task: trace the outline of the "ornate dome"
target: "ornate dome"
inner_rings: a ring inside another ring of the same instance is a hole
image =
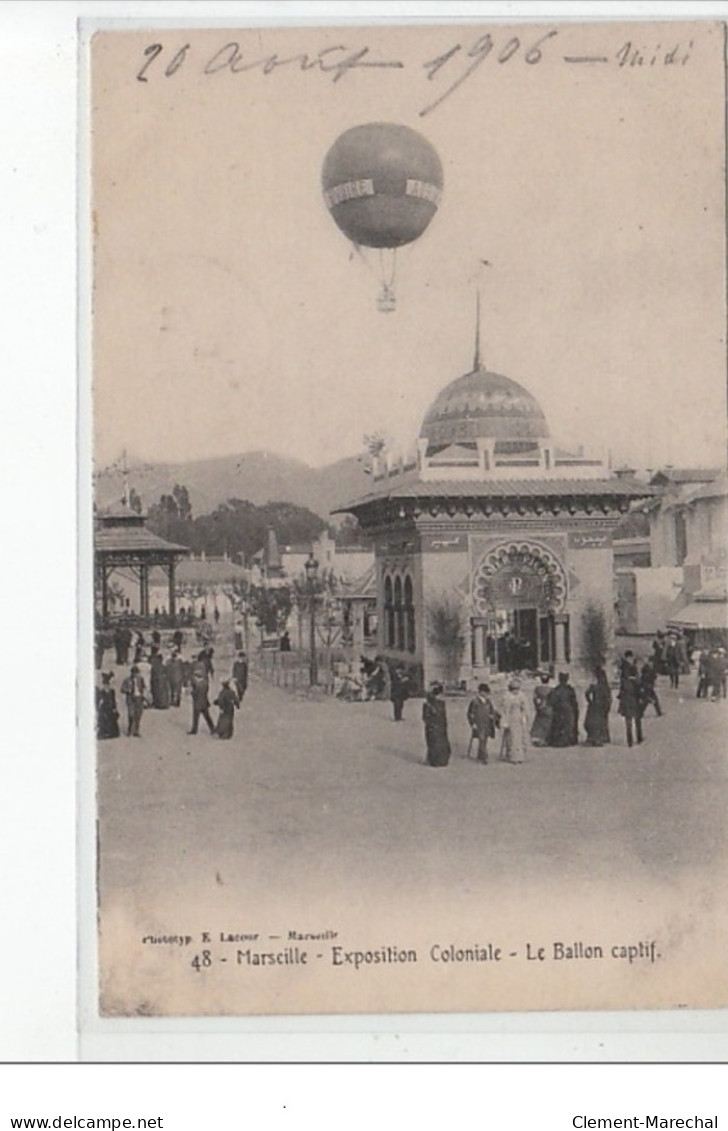
[[[440,393],[425,416],[419,436],[429,441],[429,447],[441,447],[453,444],[471,443],[481,438],[495,439],[499,447],[511,448],[523,442],[529,443],[549,439],[549,430],[543,411],[534,397],[518,383],[506,377],[479,367],[448,384]]]

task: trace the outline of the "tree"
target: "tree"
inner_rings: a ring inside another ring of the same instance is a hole
[[[129,498],[128,502],[129,508],[137,514],[142,514],[142,500],[139,494],[132,485],[129,492]]]
[[[582,613],[581,629],[582,637],[581,645],[582,659],[585,666],[592,672],[597,667],[606,665],[609,648],[609,639],[606,615],[602,606],[595,602],[589,602]]]
[[[264,528],[273,527],[280,545],[297,544],[308,544],[316,540],[326,527],[324,520],[307,508],[287,502],[268,502],[257,509]]]
[[[172,497],[176,506],[177,515],[181,520],[187,521],[192,519],[192,510],[187,487],[179,484],[175,484],[172,493]]]
[[[427,607],[427,639],[439,653],[444,667],[446,681],[452,684],[457,683],[466,642],[465,627],[461,604],[456,598],[449,594],[442,594],[432,599]]]
[[[348,514],[338,526],[330,525],[329,530],[330,536],[334,538],[337,547],[351,547],[360,546],[364,547],[370,545],[370,539],[363,530],[358,520]]]
[[[292,607],[291,592],[287,586],[272,588],[261,586],[252,586],[249,591],[249,604],[251,613],[263,632],[280,634],[284,629],[288,621]]]

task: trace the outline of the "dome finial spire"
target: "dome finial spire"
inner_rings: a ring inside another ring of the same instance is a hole
[[[478,289],[476,293],[476,312],[475,333],[473,369],[476,371],[482,367],[480,336],[480,290]]]

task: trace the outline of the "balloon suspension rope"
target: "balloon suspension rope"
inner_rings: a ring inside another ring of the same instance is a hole
[[[378,308],[380,312],[388,313],[396,310],[396,301],[395,286],[397,269],[396,254],[396,248],[391,249],[391,257],[388,265],[385,256],[385,249],[380,248],[379,253],[381,289],[378,299]]]

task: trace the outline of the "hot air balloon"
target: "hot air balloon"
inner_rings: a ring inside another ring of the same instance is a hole
[[[400,124],[378,122],[356,126],[344,132],[333,144],[325,157],[322,174],[324,200],[336,224],[361,255],[361,248],[379,249],[381,292],[379,298],[379,309],[386,312],[395,309],[396,249],[412,242],[422,235],[437,210],[443,187],[443,170],[437,152],[428,140],[411,128]]]

